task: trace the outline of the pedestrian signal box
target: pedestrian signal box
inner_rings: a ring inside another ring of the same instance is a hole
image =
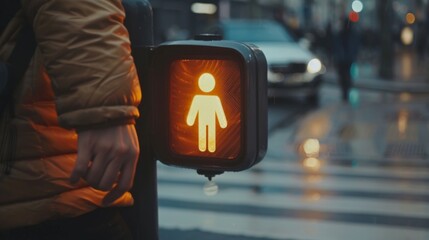
[[[201,170],[216,171],[238,171],[246,169],[260,161],[266,152],[267,144],[267,108],[266,81],[267,71],[266,60],[262,52],[256,46],[230,41],[199,41],[193,40],[166,43],[159,46],[155,49],[153,57],[153,67],[151,78],[155,82],[153,103],[155,116],[154,123],[154,136],[156,153],[160,161],[166,164]]]

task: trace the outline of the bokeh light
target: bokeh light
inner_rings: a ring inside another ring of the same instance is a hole
[[[320,151],[320,144],[318,139],[314,139],[310,138],[305,141],[303,145],[303,149],[306,155],[309,156],[318,156]]]
[[[350,70],[350,74],[352,78],[352,80],[354,80],[358,79],[359,75],[359,68],[358,64],[354,63],[351,66]]]
[[[356,0],[352,2],[352,10],[357,13],[360,13],[363,9],[363,4],[360,0]]]
[[[349,14],[349,19],[351,22],[355,22],[355,23],[359,21],[359,14],[357,12],[353,11],[352,10]]]
[[[197,3],[193,3],[191,7],[192,12],[198,14],[213,14],[217,12],[217,7],[215,4],[207,3],[203,3],[195,2]]]
[[[350,90],[349,96],[349,100],[350,104],[354,107],[358,107],[360,102],[360,96],[359,91],[355,88],[354,88]]]
[[[414,35],[413,30],[409,27],[404,27],[401,33],[401,39],[404,45],[411,45],[414,39]]]
[[[406,22],[409,24],[413,24],[415,22],[416,18],[414,14],[410,12],[411,13],[407,13],[406,16]]]
[[[307,67],[307,71],[310,73],[317,73],[321,71],[322,69],[322,64],[320,60],[316,58],[312,59],[308,62]]]
[[[319,171],[321,167],[321,163],[319,159],[318,158],[310,157],[305,159],[304,158],[303,164],[304,168],[311,171]]]

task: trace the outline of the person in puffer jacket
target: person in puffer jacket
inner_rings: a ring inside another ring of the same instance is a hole
[[[0,37],[0,60],[7,60],[15,44],[16,38],[23,21],[29,21],[34,30],[37,46],[29,66],[15,92],[15,115],[11,121],[17,130],[16,154],[9,174],[0,174],[0,239],[129,239],[114,209],[133,204],[133,198],[128,191],[132,185],[139,152],[139,146],[134,124],[139,112],[137,107],[141,99],[141,91],[130,48],[128,33],[123,23],[125,16],[121,0],[21,0],[22,8],[11,21]]]

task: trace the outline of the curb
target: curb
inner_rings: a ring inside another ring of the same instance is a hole
[[[425,94],[429,94],[429,84],[423,83],[409,83],[394,81],[385,80],[373,78],[368,78],[366,79],[356,79],[353,83],[353,87],[357,88],[377,91],[381,91],[393,93],[408,93]],[[330,84],[338,84],[338,78],[333,74],[327,74],[323,75],[323,82]]]

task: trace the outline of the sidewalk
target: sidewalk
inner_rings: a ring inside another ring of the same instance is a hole
[[[398,51],[395,58],[394,73],[394,78],[390,80],[388,79],[380,79],[377,75],[377,61],[368,56],[358,63],[358,76],[354,79],[353,86],[357,88],[379,91],[384,91],[394,93],[405,93],[403,92],[411,93],[424,94],[429,93],[429,69],[425,66],[429,66],[429,57],[425,58],[423,61],[418,59],[415,53],[407,51]],[[338,77],[333,66],[327,66],[327,71],[324,76],[324,82],[332,84],[338,84]]]
[[[425,94],[429,94],[429,83],[427,83],[391,80],[386,80],[374,77],[361,77],[353,81],[353,87],[364,89],[379,91],[383,91],[395,93],[403,93],[405,92],[410,93]],[[334,84],[338,84],[338,77],[336,73],[330,70],[328,70],[324,75],[324,79],[323,79],[325,83]]]

